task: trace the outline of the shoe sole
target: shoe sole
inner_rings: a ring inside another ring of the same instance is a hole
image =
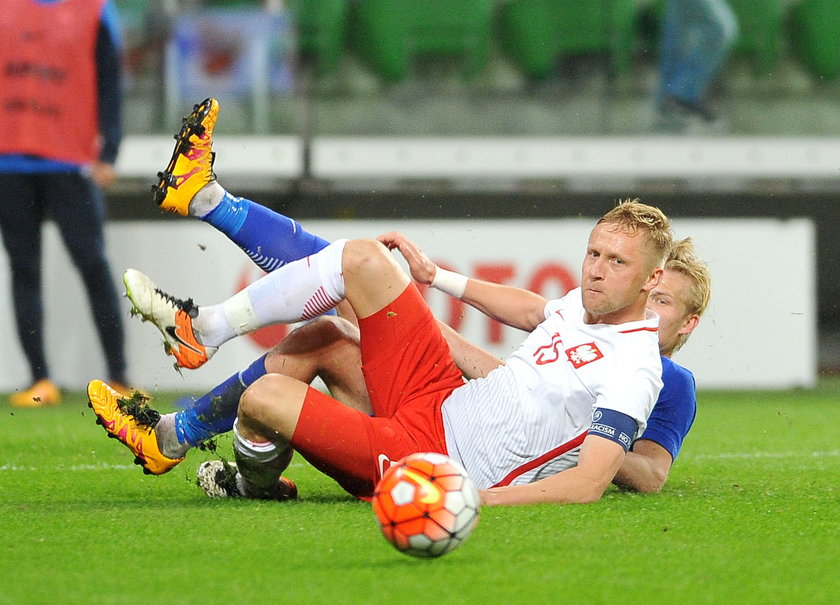
[[[192,135],[201,136],[205,133],[206,128],[202,123],[211,111],[213,104],[210,98],[195,106],[192,113],[183,119],[183,123],[179,133],[173,136],[177,142],[170,160],[165,170],[157,174],[159,182],[151,187],[154,195],[154,201],[159,206],[164,202],[168,189],[176,184],[174,173],[176,163],[179,156],[187,153],[193,144],[189,140]]]

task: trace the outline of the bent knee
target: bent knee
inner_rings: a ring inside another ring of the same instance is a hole
[[[240,398],[238,415],[247,418],[260,419],[273,412],[281,409],[286,406],[287,400],[291,395],[299,393],[302,385],[304,391],[307,386],[299,381],[284,375],[271,373],[264,375],[247,387]]]
[[[385,271],[397,266],[387,248],[381,243],[372,239],[359,239],[348,241],[344,248],[343,267],[345,274],[371,273],[375,275],[381,275]]]

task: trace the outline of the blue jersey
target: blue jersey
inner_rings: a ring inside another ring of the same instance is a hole
[[[655,442],[667,450],[675,461],[684,439],[693,424],[696,414],[696,388],[694,376],[689,370],[673,362],[670,358],[662,357],[662,378],[664,385],[649,417],[647,427],[639,439],[645,439]]]

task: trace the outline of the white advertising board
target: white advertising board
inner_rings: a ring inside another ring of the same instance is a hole
[[[675,359],[695,372],[699,388],[777,388],[814,386],[816,378],[816,289],[814,227],[810,220],[730,219],[681,219],[674,222],[677,237],[693,236],[700,256],[708,261],[713,277],[713,301],[699,328]],[[594,222],[590,219],[531,220],[304,221],[305,228],[330,240],[342,237],[368,237],[397,228],[418,242],[435,262],[456,271],[535,290],[548,297],[559,296],[579,282],[580,265],[589,232]],[[108,226],[107,241],[114,279],[120,284],[122,271],[130,266],[146,273],[166,292],[204,304],[219,302],[262,274],[236,246],[201,221],[173,219],[163,221],[114,223]],[[80,389],[92,378],[104,377],[105,367],[80,278],[67,257],[53,224],[45,228],[44,266],[46,338],[53,377],[63,388]],[[129,301],[123,300],[131,382],[145,389],[202,392],[246,366],[284,333],[285,328],[273,328],[253,337],[242,337],[225,345],[208,364],[197,370],[176,372],[162,350],[160,336],[154,327],[129,316]],[[493,323],[472,308],[463,310],[438,291],[428,291],[427,300],[441,319],[458,322],[458,328],[471,340],[503,357],[521,341],[522,333]],[[8,391],[28,386],[29,374],[17,342],[12,313],[7,259],[0,257],[0,329],[5,344],[0,350],[0,390]]]

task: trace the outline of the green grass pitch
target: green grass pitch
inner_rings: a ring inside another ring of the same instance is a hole
[[[751,603],[837,604],[840,592],[840,379],[823,379],[816,390],[776,392],[700,392],[698,419],[661,495],[638,495],[612,489],[596,504],[482,509],[479,527],[461,548],[437,560],[414,559],[397,552],[381,537],[368,504],[356,501],[297,457],[287,474],[299,484],[301,500],[288,503],[208,500],[192,482],[195,467],[212,454],[195,450],[178,468],[161,477],[144,476],[121,444],[106,438],[81,394],[71,394],[60,407],[37,410],[15,410],[0,396],[0,604],[267,603],[624,603]],[[221,452],[230,456],[230,440],[220,439]],[[157,406],[174,398],[159,395]]]

